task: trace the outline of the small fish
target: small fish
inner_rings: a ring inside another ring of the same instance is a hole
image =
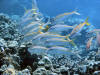
[[[39,20],[39,18],[36,16],[40,14],[38,10],[37,5],[36,5],[36,2],[32,0],[32,8],[31,9],[27,9],[24,6],[25,12],[24,15],[22,16],[21,21],[19,24],[22,24],[23,25],[23,24],[26,24],[26,22],[30,23],[30,20],[32,22],[33,20]],[[34,18],[33,18],[34,17]],[[29,22],[28,21],[29,21]]]
[[[85,25],[90,25],[88,22],[88,16],[86,20],[84,21],[86,22],[81,23],[74,28],[73,29],[71,33],[69,34],[70,36],[73,35],[79,34]]]
[[[48,50],[49,49],[43,46],[32,46],[31,49],[30,47],[28,51],[32,54],[34,53],[39,54],[43,54],[47,52]]]
[[[92,44],[92,42],[94,38],[95,37],[90,37],[92,38],[89,38],[88,42],[86,44],[86,50],[89,50]]]
[[[25,13],[29,13],[30,12],[34,14],[38,14],[37,11],[38,13],[38,9],[37,5],[36,0],[32,0],[32,8],[30,9],[29,10],[24,7],[25,11]]]
[[[66,25],[62,24],[63,25],[57,24],[59,25],[52,26],[51,29],[50,27],[48,31],[51,32],[55,32],[68,31],[69,29],[73,29],[73,26]]]
[[[39,41],[37,40],[42,41],[43,41],[50,38],[64,38],[66,36],[62,36],[57,34],[53,34],[46,32],[47,33],[38,34],[37,36],[33,37],[33,41],[37,41],[35,40]]]
[[[40,49],[44,50],[48,50],[48,48],[41,46],[34,46],[30,48],[33,49],[38,49],[36,50]]]
[[[66,47],[67,46],[69,42],[63,38],[49,38],[47,39],[46,39],[44,43],[47,47],[58,46]]]
[[[31,36],[37,34],[42,34],[43,32],[41,30],[41,26],[37,26],[39,27],[36,27],[29,31],[24,35],[24,37]]]
[[[29,28],[32,28],[38,26],[36,25],[40,25],[40,23],[37,22],[29,24],[22,29],[23,31]]]
[[[49,50],[56,50],[61,51],[70,52],[72,51],[67,48],[58,46],[54,46],[54,47],[49,48]]]
[[[56,16],[54,19],[55,20],[56,20],[63,17],[67,15],[72,15],[73,14],[80,15],[80,12],[79,14],[76,10],[68,13],[67,12]]]

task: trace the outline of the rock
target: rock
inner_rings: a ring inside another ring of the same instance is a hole
[[[5,71],[7,69],[7,65],[2,65],[0,69],[0,71]]]
[[[16,74],[20,75],[23,75],[22,71],[20,71]]]
[[[80,75],[78,74],[73,74],[76,75]]]
[[[100,61],[100,54],[98,55],[95,56],[95,61]]]
[[[2,38],[0,38],[0,46],[3,47],[7,47],[7,42]]]
[[[22,72],[23,75],[31,75],[29,70],[28,69],[24,69]]]
[[[95,71],[93,75],[100,75],[100,71]]]
[[[64,72],[68,71],[69,68],[64,66],[61,66],[60,68],[60,72]]]
[[[15,75],[16,74],[16,70],[15,70],[13,65],[9,65],[5,71],[4,70],[3,75],[7,75],[7,74],[11,75]]]
[[[57,73],[49,72],[47,70],[47,75],[59,75]]]
[[[87,69],[87,65],[83,65],[79,67],[80,72],[82,73],[86,73]]]
[[[16,41],[8,41],[8,47],[18,47],[18,42]]]
[[[37,68],[33,73],[33,75],[47,75],[47,72],[45,68],[41,67],[42,68]]]
[[[48,58],[50,57],[44,56],[38,63],[39,66],[46,66],[44,67],[48,70],[53,68],[53,66],[51,60]]]
[[[41,61],[39,61],[38,64],[38,66],[44,66],[45,64],[45,62]]]

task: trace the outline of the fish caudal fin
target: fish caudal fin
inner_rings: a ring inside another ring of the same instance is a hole
[[[87,17],[86,21],[85,19],[86,25],[90,25],[88,22],[89,17]]]
[[[75,47],[76,45],[73,40],[70,40],[69,36],[70,38],[70,34],[65,37],[69,42],[71,44]]]

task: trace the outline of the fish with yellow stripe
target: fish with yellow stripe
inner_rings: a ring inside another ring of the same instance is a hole
[[[79,15],[81,14],[79,13],[75,10],[75,11],[63,13],[56,16],[54,19],[55,20],[59,19],[65,16],[74,14]]]
[[[88,19],[90,17],[87,17],[86,21],[85,19],[85,22],[81,23],[73,28],[72,32],[67,36],[72,36],[75,35],[73,36],[80,34],[80,33],[85,25],[89,26],[91,24],[88,23]]]

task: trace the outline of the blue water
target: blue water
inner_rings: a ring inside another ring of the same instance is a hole
[[[100,0],[37,0],[38,5],[41,11],[42,12],[47,15],[53,16],[57,15],[61,13],[67,12],[68,10],[68,12],[73,11],[76,9],[78,9],[78,12],[82,15],[80,17],[84,18],[88,16],[90,17],[89,22],[90,20],[93,24],[94,25],[98,28],[100,28],[100,24],[99,26],[100,22],[100,16],[99,18],[100,12]]]
[[[47,16],[51,16],[52,17],[65,12],[70,12],[75,10],[76,8],[81,15],[80,17],[85,19],[88,15],[90,17],[89,20],[92,24],[96,26],[96,28],[100,28],[100,20],[99,22],[100,18],[99,16],[100,14],[100,0],[36,0],[37,2],[37,4],[40,10],[43,14]],[[24,8],[22,7],[30,8],[31,6],[32,1],[30,0],[0,0],[0,12],[5,13],[11,15],[23,15],[24,11]]]

